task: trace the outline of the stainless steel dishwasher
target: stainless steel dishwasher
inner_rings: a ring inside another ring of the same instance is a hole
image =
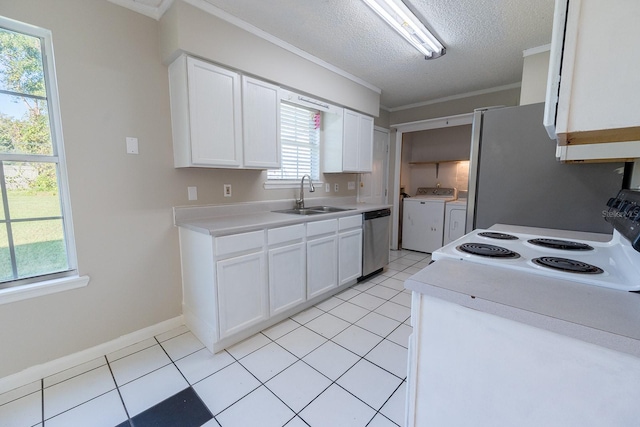
[[[390,209],[387,208],[363,213],[364,226],[363,227],[363,258],[362,275],[357,281],[363,280],[381,271],[389,262],[389,239],[390,217]]]

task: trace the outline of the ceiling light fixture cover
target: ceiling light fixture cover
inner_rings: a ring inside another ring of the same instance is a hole
[[[393,28],[397,32],[418,50],[425,55],[425,59],[431,59],[439,57],[445,54],[446,50],[443,45],[439,42],[401,0],[362,0],[369,6]]]

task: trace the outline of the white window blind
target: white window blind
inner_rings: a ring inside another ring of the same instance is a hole
[[[321,115],[319,111],[282,102],[281,107],[281,155],[282,165],[281,169],[268,171],[268,180],[299,180],[306,174],[310,175],[313,180],[319,180],[319,157],[320,119]]]

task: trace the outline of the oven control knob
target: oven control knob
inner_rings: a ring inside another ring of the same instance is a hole
[[[630,220],[635,222],[639,222],[640,220],[640,206],[634,205],[633,207],[628,210],[627,217]]]
[[[631,204],[627,201],[621,201],[617,207],[616,207],[619,212],[623,212],[627,210]]]
[[[615,198],[610,198],[607,203],[606,205],[609,207],[614,207],[615,202],[616,204],[617,199]]]

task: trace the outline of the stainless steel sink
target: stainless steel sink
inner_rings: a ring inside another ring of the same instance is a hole
[[[296,209],[298,208],[292,208],[294,209],[276,210],[272,212],[279,213],[291,214],[302,215],[307,215],[320,214],[324,212],[320,211],[313,211],[308,208]]]
[[[314,207],[305,208],[313,211],[317,211],[325,213],[336,212],[340,212],[344,211],[353,210],[351,209],[334,207],[330,206],[312,206]]]
[[[281,210],[276,210],[272,212],[280,213],[300,215],[311,215],[327,213],[339,212],[351,210],[351,209],[334,207],[330,206],[312,206],[314,207],[302,208],[296,208]]]

